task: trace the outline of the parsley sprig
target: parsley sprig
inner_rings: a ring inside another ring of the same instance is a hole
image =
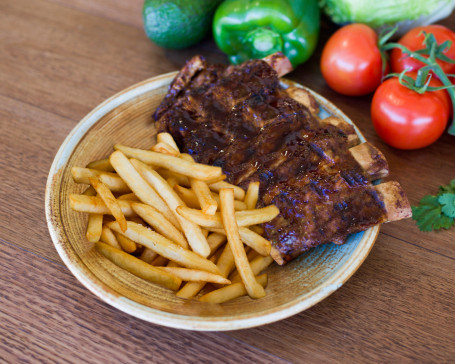
[[[424,196],[420,201],[418,206],[412,206],[412,218],[416,221],[418,226],[421,231],[428,231],[437,230],[442,228],[447,229],[454,225],[455,225],[455,178],[447,185],[439,187],[439,192],[436,196],[430,195]]]

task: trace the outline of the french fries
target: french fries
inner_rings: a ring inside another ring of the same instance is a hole
[[[73,167],[71,170],[73,179],[76,183],[90,184],[89,178],[100,178],[100,180],[108,186],[111,191],[119,193],[127,193],[131,192],[131,191],[124,181],[116,174],[111,172],[107,172],[99,170],[86,168],[77,167]]]
[[[235,216],[238,226],[248,226],[263,223],[271,220],[278,215],[279,211],[274,204],[260,209],[240,211],[235,212]],[[185,206],[179,206],[176,210],[178,214],[190,221],[201,226],[209,228],[223,228],[223,222],[221,217],[221,213],[216,213],[213,215],[204,214],[201,210],[192,209]]]
[[[238,200],[243,201],[245,197],[245,192],[242,188],[223,181],[218,181],[220,182],[213,183],[209,185],[209,186],[212,191],[219,192],[221,189],[230,188],[234,190],[234,198]]]
[[[74,194],[69,194],[69,200],[71,208],[76,211],[81,212],[99,214],[111,214],[111,212],[104,202],[100,197],[93,196],[89,196]],[[116,200],[120,207],[124,216],[129,217],[136,215],[131,206],[132,202],[125,200]]]
[[[261,255],[264,256],[270,255],[271,249],[271,243],[260,235],[249,229],[245,227],[239,227],[239,233],[242,241],[248,246],[253,249]],[[223,229],[210,228],[210,231],[220,234],[227,234]]]
[[[258,202],[259,192],[259,182],[251,182],[248,187],[248,189],[246,193],[244,201],[246,205],[248,210],[252,210],[256,208],[257,200]]]
[[[160,142],[153,146],[151,150],[153,151],[178,157],[180,155],[179,151],[178,151],[171,146],[165,142]]]
[[[264,288],[257,282],[249,264],[242,241],[240,240],[234,207],[234,190],[229,188],[223,189],[220,190],[221,211],[221,215],[229,246],[234,257],[235,264],[249,296],[253,298],[260,298],[265,296]]]
[[[176,184],[173,188],[188,207],[197,209],[202,208],[195,193],[192,189],[186,188],[178,184]],[[245,202],[237,200],[234,200],[234,206],[236,211],[247,210],[247,206]],[[217,204],[217,211],[220,211],[219,206],[220,202],[219,195],[216,193],[212,192],[212,196]]]
[[[196,196],[198,203],[201,207],[202,211],[206,214],[213,215],[217,210],[218,205],[212,195],[207,183],[201,181],[194,178],[190,178],[190,185]],[[194,159],[188,154],[181,154],[181,158],[190,162],[194,162]]]
[[[120,250],[122,249],[119,243],[114,234],[110,228],[104,225],[103,224],[102,231],[100,238],[100,241]]]
[[[98,160],[91,162],[88,164],[87,164],[86,168],[100,170],[100,171],[113,172],[115,171],[109,161],[109,158],[105,158],[105,159]]]
[[[132,207],[135,212],[146,222],[158,232],[170,240],[176,243],[184,248],[188,249],[188,244],[185,238],[177,228],[172,224],[158,211],[152,207],[152,206],[140,203],[132,203]]]
[[[126,253],[131,253],[135,252],[137,248],[137,244],[133,241],[127,237],[119,233],[116,233],[114,234],[117,240],[123,251],[128,252]]]
[[[204,270],[215,274],[219,274],[218,268],[211,262],[194,252],[183,248],[161,235],[143,226],[130,221],[127,221],[127,230],[122,232],[117,221],[108,223],[109,228],[125,235],[132,240],[153,250],[163,257],[176,262],[185,267]]]
[[[86,236],[89,243],[94,243],[96,250],[118,266],[137,276],[175,291],[177,296],[189,299],[200,295],[200,301],[220,303],[247,294],[253,298],[263,297],[267,278],[265,274],[258,276],[273,261],[270,255],[271,243],[262,236],[263,230],[258,224],[272,220],[279,212],[275,206],[255,209],[259,194],[259,183],[251,183],[246,193],[243,189],[223,181],[226,177],[219,168],[196,163],[190,155],[181,152],[169,133],[158,133],[157,144],[149,150],[144,150],[118,145],[109,157],[89,163],[86,168],[73,167],[71,173],[75,182],[91,185],[83,194],[69,194],[70,207],[75,211],[89,213]]]
[[[158,133],[157,136],[157,144],[161,143],[165,143],[170,146],[175,150],[178,152],[180,152],[178,147],[171,134],[167,133]]]
[[[152,266],[120,250],[98,241],[95,245],[96,250],[116,265],[141,278],[173,290],[177,290],[181,284],[181,279],[170,273]]]
[[[93,243],[100,240],[101,235],[102,231],[103,219],[103,214],[98,214],[94,213],[96,214],[89,214],[86,233],[86,237],[89,242]]]
[[[179,226],[173,213],[172,213],[167,205],[157,193],[142,177],[123,153],[119,151],[115,151],[111,155],[109,159],[112,165],[128,186],[141,201],[152,206],[162,213],[170,221],[175,225]]]
[[[168,267],[160,267],[159,269],[173,274],[178,277],[183,281],[198,282],[208,282],[220,284],[230,284],[231,281],[219,275],[200,270],[192,269],[177,267],[172,267],[166,266]]]
[[[210,249],[204,236],[199,226],[181,216],[174,211],[180,206],[184,206],[183,202],[175,192],[159,174],[145,164],[132,158],[132,163],[139,172],[159,193],[163,199],[168,205],[171,211],[175,212],[175,215],[182,228],[185,235],[192,250],[204,257],[208,256],[210,252]]]
[[[117,220],[122,231],[126,231],[126,220],[121,208],[117,200],[108,187],[97,178],[90,177],[89,180],[90,183],[96,191],[107,207],[116,220]]]
[[[222,175],[222,172],[220,167],[211,166],[190,162],[180,158],[152,151],[148,151],[129,147],[118,144],[115,144],[114,149],[121,151],[128,157],[137,159],[147,164],[150,164],[159,167],[163,167],[177,173],[204,181],[209,181]]]
[[[245,286],[242,282],[238,282],[216,290],[209,292],[198,299],[203,302],[214,303],[223,303],[236,298],[243,296],[248,292]],[[267,274],[263,274],[255,278],[260,285],[263,290],[267,283]]]
[[[270,256],[259,256],[250,261],[250,265],[254,275],[257,275],[264,270],[273,262],[273,258]],[[233,283],[240,282],[241,280],[240,276],[237,271],[232,274],[231,281]]]

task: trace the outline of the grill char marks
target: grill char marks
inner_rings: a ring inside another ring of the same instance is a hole
[[[155,114],[158,130],[170,132],[182,150],[191,154],[199,162],[221,166],[228,177],[228,181],[246,188],[251,181],[261,181],[259,205],[275,204],[280,210],[279,216],[264,226],[267,237],[271,240],[281,259],[275,259],[281,264],[290,260],[312,247],[329,242],[344,243],[348,234],[360,231],[387,220],[383,203],[362,169],[348,150],[352,145],[353,128],[333,123],[321,123],[305,106],[291,98],[280,85],[277,74],[266,62],[259,60],[247,62],[239,66],[207,66],[199,56],[189,61],[171,86],[169,93]]]

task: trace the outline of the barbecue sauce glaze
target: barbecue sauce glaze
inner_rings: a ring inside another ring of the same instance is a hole
[[[279,251],[285,262],[318,245],[331,242],[341,244],[345,242],[348,234],[359,232],[386,220],[386,213],[382,202],[363,171],[349,152],[346,132],[332,125],[324,125],[304,106],[288,96],[281,85],[276,73],[267,63],[260,60],[250,61],[238,66],[207,65],[202,57],[195,57],[187,63],[171,85],[168,93],[154,115],[158,131],[171,132],[181,150],[192,155],[198,162],[220,166],[227,175],[227,180],[246,189],[251,181],[260,181],[260,193],[259,206],[275,204],[281,212],[272,222],[264,224],[266,236]]]

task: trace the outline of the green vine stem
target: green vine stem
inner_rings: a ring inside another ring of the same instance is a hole
[[[401,50],[403,54],[413,58],[427,65],[420,70],[419,71],[420,77],[417,83],[421,83],[421,79],[426,80],[426,77],[430,71],[434,74],[445,87],[451,99],[453,107],[453,113],[451,125],[449,126],[448,133],[451,135],[455,135],[455,91],[453,86],[448,77],[436,61],[436,59],[451,63],[455,63],[455,61],[447,57],[443,52],[448,49],[449,49],[452,44],[449,40],[439,45],[438,44],[433,34],[424,32],[425,36],[424,44],[426,45],[426,48],[416,51],[412,51],[401,44],[397,43],[391,43],[381,44],[381,51],[384,52],[397,48]],[[400,82],[405,86],[418,91],[408,83],[403,81],[403,76]],[[432,88],[428,87],[423,89],[426,91],[432,91]],[[423,55],[427,55],[429,57],[424,57]],[[406,72],[406,69],[403,74]]]

